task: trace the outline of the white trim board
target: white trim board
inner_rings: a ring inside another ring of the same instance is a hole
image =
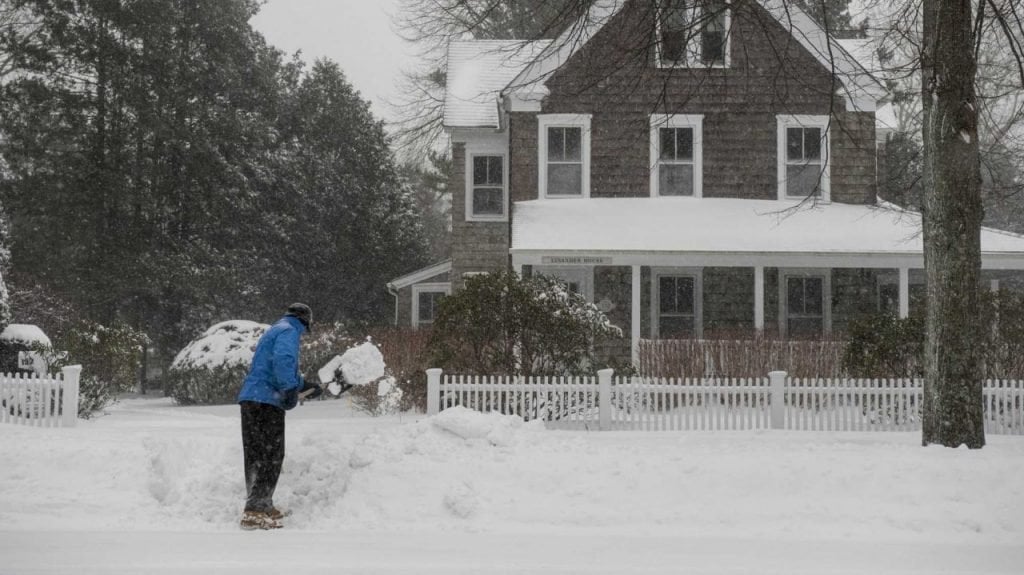
[[[387,284],[388,287],[395,290],[402,289],[444,273],[450,273],[452,266],[452,260],[448,260],[413,272],[395,279]]]

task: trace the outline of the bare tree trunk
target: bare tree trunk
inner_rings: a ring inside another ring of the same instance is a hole
[[[924,251],[927,280],[927,312],[922,443],[979,448],[984,446],[982,382],[979,347],[982,340],[980,313],[980,228],[983,215],[975,90],[976,61],[971,0],[924,0],[924,43],[922,57],[923,130],[925,171],[924,226]]]

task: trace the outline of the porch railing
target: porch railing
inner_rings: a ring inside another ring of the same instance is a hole
[[[639,373],[645,376],[667,378],[688,375],[698,375],[704,377],[720,377],[727,374],[734,377],[758,377],[774,369],[784,371],[795,376],[810,376],[839,377],[842,373],[842,362],[846,342],[838,339],[788,340],[759,337],[748,339],[676,339],[656,340],[642,339],[639,343]]]

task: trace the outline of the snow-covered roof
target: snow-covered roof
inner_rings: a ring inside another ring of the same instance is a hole
[[[46,335],[38,326],[30,324],[9,324],[0,334],[0,340],[10,342],[21,343],[27,345],[39,344],[48,347],[52,346],[51,341]]]
[[[447,260],[415,271],[395,279],[394,279],[386,285],[393,290],[401,289],[451,271],[452,265],[452,260]]]
[[[878,103],[889,97],[885,87],[858,59],[831,37],[808,15],[792,3],[779,0],[758,0],[761,6],[783,26],[804,48],[828,70],[832,71],[843,82],[845,89],[844,94],[855,109],[874,110]],[[548,46],[541,55],[512,80],[509,90],[524,100],[534,100],[546,93],[543,85],[554,71],[561,67],[621,11],[626,4],[625,0],[594,0],[587,12],[576,25],[568,27],[562,35]]]
[[[444,105],[444,126],[449,128],[470,127],[499,127],[499,94],[550,41],[529,42],[516,40],[452,41],[448,47],[447,66],[447,81]]]
[[[839,39],[835,42],[855,59],[868,73],[878,77],[884,72],[884,67],[878,58],[878,44],[876,40],[863,38],[855,39]],[[897,129],[899,125],[892,102],[888,102],[876,108],[876,128],[879,132],[880,138],[884,138],[885,133]]]
[[[875,206],[835,203],[815,205],[766,200],[695,198],[610,198],[579,200],[538,200],[515,203],[512,223],[512,252],[538,251],[557,252],[645,252],[761,254],[875,254],[918,255],[922,254],[921,215],[888,205]],[[1024,262],[1024,236],[986,228],[982,232],[982,252],[986,254],[1020,256]]]

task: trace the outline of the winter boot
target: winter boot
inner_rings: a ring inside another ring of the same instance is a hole
[[[264,530],[277,529],[284,526],[278,520],[272,517],[267,512],[253,511],[246,511],[243,516],[240,522],[240,527],[244,530]]]
[[[291,511],[289,510],[283,511],[273,506],[267,513],[270,518],[276,521],[280,520],[291,515]]]

